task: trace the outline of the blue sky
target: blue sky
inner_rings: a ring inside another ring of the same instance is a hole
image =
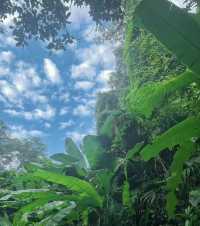
[[[110,74],[115,68],[115,58],[112,51],[117,43],[114,44],[107,42],[96,44],[94,37],[100,35],[96,32],[94,24],[89,16],[87,8],[79,9],[73,7],[71,19],[72,23],[71,29],[78,39],[75,43],[69,46],[66,52],[55,52],[51,54],[46,50],[43,43],[31,41],[28,47],[22,48],[15,47],[15,42],[9,31],[4,35],[0,34],[0,117],[9,127],[11,131],[11,135],[15,137],[41,136],[43,140],[48,146],[48,154],[64,151],[64,139],[71,136],[78,144],[85,134],[95,134],[95,121],[94,114],[96,98],[96,93],[109,90],[108,81]],[[12,22],[12,18],[8,18],[2,26],[8,27]]]

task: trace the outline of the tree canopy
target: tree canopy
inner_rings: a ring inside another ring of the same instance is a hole
[[[67,44],[72,43],[75,37],[72,34],[70,30],[70,18],[72,6],[79,7],[89,7],[89,13],[96,23],[106,22],[111,21],[118,20],[122,19],[121,0],[105,0],[107,1],[96,0],[30,0],[16,1],[6,0],[2,0],[0,3],[0,22],[10,16],[13,20],[13,25],[9,26],[16,41],[17,46],[23,46],[27,45],[29,40],[33,39],[42,41],[46,44],[48,49],[58,50],[66,48]],[[2,28],[0,32],[4,32]]]

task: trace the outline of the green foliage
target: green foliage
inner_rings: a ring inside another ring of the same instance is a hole
[[[200,203],[200,190],[198,189],[199,190],[194,190],[190,191],[190,193],[189,200],[192,206],[197,207]]]
[[[158,136],[153,140],[152,144],[149,144],[142,149],[140,153],[141,157],[146,161],[147,161],[157,156],[163,150],[168,148],[171,149],[175,147],[177,145],[183,145],[188,142],[192,140],[192,139],[200,136],[200,130],[199,126],[200,122],[200,118],[198,117],[189,117],[189,118],[183,121],[171,128],[167,131],[159,136]]]
[[[127,66],[128,73],[131,84],[130,88],[134,88],[147,83],[157,81],[161,81],[169,75],[176,75],[182,73],[185,69],[185,67],[177,61],[175,57],[151,34],[148,30],[141,26],[141,24],[133,11],[134,2],[130,0],[128,3],[127,11],[126,26],[126,37],[124,51],[124,60]]]
[[[131,208],[132,203],[131,202],[130,186],[128,182],[129,181],[125,181],[123,186],[122,197],[122,201],[124,206]]]
[[[66,165],[68,165],[78,161],[78,159],[73,157],[74,156],[63,154],[65,153],[57,153],[59,154],[55,154],[51,156],[51,158],[59,162],[61,162]]]
[[[68,44],[72,43],[74,40],[74,36],[71,31],[70,27],[71,19],[70,17],[72,10],[71,4],[77,7],[89,7],[92,18],[99,24],[103,21],[118,21],[122,20],[123,16],[121,5],[121,0],[107,0],[103,2],[98,0],[63,0],[65,1],[58,0],[44,1],[46,0],[38,1],[26,1],[19,4],[17,2],[8,0],[0,1],[0,23],[9,16],[13,16],[13,25],[9,27],[18,46],[23,46],[27,45],[30,40],[40,40],[44,42],[48,49],[53,50],[65,50]],[[5,29],[2,25],[1,31],[5,32],[4,29]],[[48,18],[54,18],[51,20]]]
[[[174,156],[174,158],[169,171],[171,175],[167,180],[167,189],[168,193],[166,198],[167,200],[166,208],[168,213],[169,218],[173,218],[175,213],[175,210],[177,203],[176,191],[182,180],[183,168],[185,162],[191,157],[194,150],[195,150],[194,145],[191,140],[186,143],[182,143],[178,149],[178,150]]]
[[[44,157],[35,163],[22,165],[20,172],[5,172],[0,174],[0,224],[19,226],[33,225],[40,226],[80,226],[109,225],[132,226],[152,226],[161,225],[180,226],[198,226],[200,218],[199,202],[199,144],[200,130],[199,103],[200,99],[198,71],[199,53],[200,46],[197,42],[200,37],[196,22],[184,11],[165,0],[127,0],[126,5],[127,9],[125,14],[126,38],[123,56],[126,66],[122,60],[122,52],[118,53],[117,72],[112,74],[110,82],[113,90],[99,95],[96,108],[97,128],[97,136],[86,136],[79,149],[70,137],[66,139],[66,152],[53,155],[50,159]],[[91,6],[90,13],[95,16],[97,21],[102,18],[106,20],[117,19],[123,8],[118,7],[122,0],[104,1],[78,0],[74,3],[80,6],[84,4]],[[5,126],[0,123],[0,153],[6,152],[8,146],[3,146],[4,140],[8,139]],[[176,54],[181,61],[189,67],[192,71],[187,70],[146,28],[153,32],[157,38]],[[30,146],[20,146],[19,150],[25,155],[26,147],[34,146],[34,150],[40,150],[40,146],[30,142]],[[87,168],[85,156],[91,167]],[[60,18],[55,17],[59,23]],[[61,43],[56,43],[52,48]],[[36,159],[30,157],[30,161]],[[112,13],[116,13],[113,18]],[[128,76],[130,81],[126,81]],[[123,97],[128,94],[127,98]]]
[[[114,132],[114,123],[116,119],[116,116],[119,115],[119,112],[112,112],[114,113],[110,113],[110,114],[106,119],[104,122],[104,123],[99,130],[99,134],[103,136],[105,136],[111,139],[113,138]]]
[[[167,98],[171,95],[172,95],[176,92],[181,90],[187,87],[192,83],[196,81],[200,82],[199,81],[198,76],[192,72],[188,71],[187,71],[182,74],[174,78],[169,79],[164,81],[155,83],[151,83],[141,87],[142,88],[136,88],[130,91],[130,92],[127,97],[127,102],[128,108],[132,113],[144,116],[148,118],[151,117],[155,109],[160,107],[165,103]]]
[[[91,185],[87,182],[74,177],[60,175],[55,173],[49,172],[44,170],[38,169],[32,175],[32,176],[37,177],[46,181],[65,186],[65,187],[74,192],[76,192],[80,194],[80,196],[85,197],[88,199],[88,202],[97,207],[101,207],[102,203],[102,199],[101,198],[93,187],[92,185]]]
[[[199,63],[200,55],[200,46],[199,42],[200,32],[200,28],[197,22],[186,12],[185,12],[170,2],[166,0],[152,0],[154,1],[143,0],[137,8],[136,10],[136,14],[140,19],[147,29],[148,29],[166,46],[186,65],[193,71],[199,74],[200,72],[200,61]]]
[[[74,158],[78,160],[82,160],[82,158],[83,158],[81,153],[80,151],[74,142],[71,138],[67,138],[65,141],[65,146],[67,154]]]
[[[83,141],[83,148],[82,146],[83,152],[87,158],[91,169],[96,169],[111,168],[113,167],[115,160],[115,159],[110,156],[106,151],[102,142],[102,138],[99,136],[89,135],[85,137]]]

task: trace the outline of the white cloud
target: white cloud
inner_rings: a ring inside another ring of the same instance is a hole
[[[7,15],[7,18],[6,18],[1,22],[0,27],[5,32],[1,33],[0,34],[0,46],[6,48],[4,47],[10,46],[8,47],[12,47],[16,46],[16,41],[15,41],[13,36],[12,33],[11,29],[9,27],[14,24],[13,23],[14,16],[12,15]]]
[[[59,100],[65,102],[63,103],[67,103],[69,101],[69,97],[70,97],[69,93],[64,93],[59,95]]]
[[[178,6],[182,8],[185,8],[186,6],[185,0],[168,0],[170,1],[177,5]]]
[[[98,82],[105,83],[107,84],[111,76],[114,71],[112,70],[105,70],[101,71],[99,75],[97,77]]]
[[[176,5],[181,8],[186,8],[187,6],[187,2],[184,0],[168,0],[170,1]],[[190,12],[195,13],[197,12],[197,7],[195,5],[191,8]]]
[[[92,113],[91,109],[86,105],[79,105],[73,110],[73,114],[77,116],[90,116]]]
[[[0,52],[0,62],[3,63],[1,62],[5,63],[10,64],[15,57],[15,55],[10,51],[4,51]]]
[[[80,144],[82,140],[85,135],[84,133],[78,132],[72,131],[74,132],[69,132],[65,135],[68,137],[72,138],[73,140],[74,141],[79,144]]]
[[[13,138],[17,138],[22,139],[20,138],[35,137],[39,137],[44,136],[44,133],[42,131],[38,130],[27,130],[22,127],[23,126],[19,126],[11,125],[13,126],[9,126],[10,132],[10,136]]]
[[[0,91],[1,95],[11,103],[16,104],[18,104],[18,106],[22,106],[22,101],[20,97],[18,92],[14,86],[7,81],[3,80],[0,80]]]
[[[53,84],[57,84],[61,83],[61,80],[59,71],[55,63],[51,60],[47,58],[45,58],[44,61],[44,70],[47,77]]]
[[[51,124],[47,122],[44,124],[45,128],[51,128]]]
[[[71,72],[71,77],[75,79],[80,78],[88,78],[92,79],[96,74],[96,70],[94,66],[90,65],[90,63],[86,61],[78,65],[72,65]]]
[[[10,73],[10,69],[6,66],[2,66],[4,65],[0,66],[0,76],[4,76],[9,74]]]
[[[94,87],[95,85],[95,83],[94,82],[86,81],[77,81],[75,84],[75,89],[88,90]]]
[[[69,122],[61,122],[59,128],[61,129],[65,129],[74,125],[74,122],[71,120],[67,121]]]
[[[14,66],[12,69],[3,67],[3,69],[0,65],[0,75],[7,74],[7,76],[3,76],[3,80],[0,80],[0,92],[3,96],[5,98],[11,103],[20,105],[21,107],[28,99],[29,103],[31,101],[36,104],[40,103],[47,104],[48,100],[46,96],[42,94],[42,91],[44,86],[43,85],[41,90],[41,84],[42,86],[43,82],[33,66],[30,65],[22,61],[18,61]]]
[[[115,67],[115,57],[113,51],[114,47],[111,43],[107,42],[106,44],[106,42],[103,44],[98,44],[100,45],[94,44],[93,44],[88,48],[81,48],[76,51],[77,56],[79,60],[83,62],[87,62],[87,64],[95,66],[100,66],[104,69],[110,69]]]
[[[60,109],[60,113],[59,113],[61,116],[66,115],[69,111],[68,107],[62,107],[64,108]]]
[[[17,69],[12,79],[13,79],[13,83],[17,90],[25,95],[31,91],[31,89],[38,87],[42,84],[42,80],[41,79],[34,68],[29,65],[24,63],[25,62],[19,62],[17,65]]]
[[[83,35],[82,35],[84,39],[88,42],[93,42],[95,39],[96,37],[96,39],[102,36],[102,35],[99,31],[98,33],[97,27],[93,24],[89,26],[88,26],[83,33]]]
[[[56,116],[56,110],[52,107],[48,105],[47,104],[46,109],[38,109],[40,108],[35,109],[32,111],[17,111],[14,109],[5,109],[4,112],[12,116],[21,117],[26,119],[27,120],[49,120]]]
[[[87,7],[83,7],[79,8],[81,7],[72,6],[71,9],[70,21],[72,22],[73,28],[78,29],[83,24],[88,24],[92,22],[92,19],[89,14],[89,8]]]
[[[48,120],[52,118],[56,115],[56,111],[55,108],[54,108],[49,105],[48,106],[47,104],[46,109],[35,109],[33,113],[33,115],[35,119],[39,119]]]

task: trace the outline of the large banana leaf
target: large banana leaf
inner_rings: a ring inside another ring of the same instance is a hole
[[[183,10],[166,0],[143,0],[136,9],[135,12],[142,22],[146,28],[150,30],[157,38],[177,56],[179,60],[200,76],[200,28],[198,23],[194,20],[192,16]]]
[[[83,152],[86,156],[90,165],[91,168],[96,170],[97,169],[112,169],[115,165],[115,159],[111,154],[107,153],[105,148],[103,145],[102,138],[101,136],[89,135],[85,137],[83,141]]]
[[[67,138],[65,141],[65,146],[67,154],[76,159],[81,160],[82,160],[83,157],[82,154],[79,149],[71,138]]]
[[[191,83],[196,82],[200,82],[199,76],[196,74],[192,72],[187,70],[187,71],[180,75],[174,78],[164,81],[155,83],[151,83],[145,86],[131,90],[131,91],[127,97],[127,100],[128,108],[132,113],[147,117],[147,118],[151,117],[152,114],[155,109],[160,107],[161,105],[165,103],[166,98],[167,98],[174,93],[183,89],[190,85]]]
[[[58,153],[51,156],[52,159],[62,163],[66,165],[69,165],[78,161],[78,159],[70,155],[62,153]]]
[[[79,193],[80,196],[87,198],[88,203],[89,203],[94,206],[99,207],[103,206],[102,205],[102,199],[97,192],[93,186],[89,183],[85,181],[74,177],[61,175],[56,173],[54,173],[39,169],[37,169],[32,175],[34,176],[53,183],[62,185],[64,186],[71,191]]]
[[[190,117],[171,128],[164,133],[159,136],[156,137],[151,144],[149,144],[142,149],[140,153],[141,157],[146,161],[147,161],[157,156],[163,150],[167,148],[171,149],[172,148],[177,145],[181,145],[186,143],[192,139],[194,137],[199,137],[200,135],[200,118],[199,116],[197,117]]]

